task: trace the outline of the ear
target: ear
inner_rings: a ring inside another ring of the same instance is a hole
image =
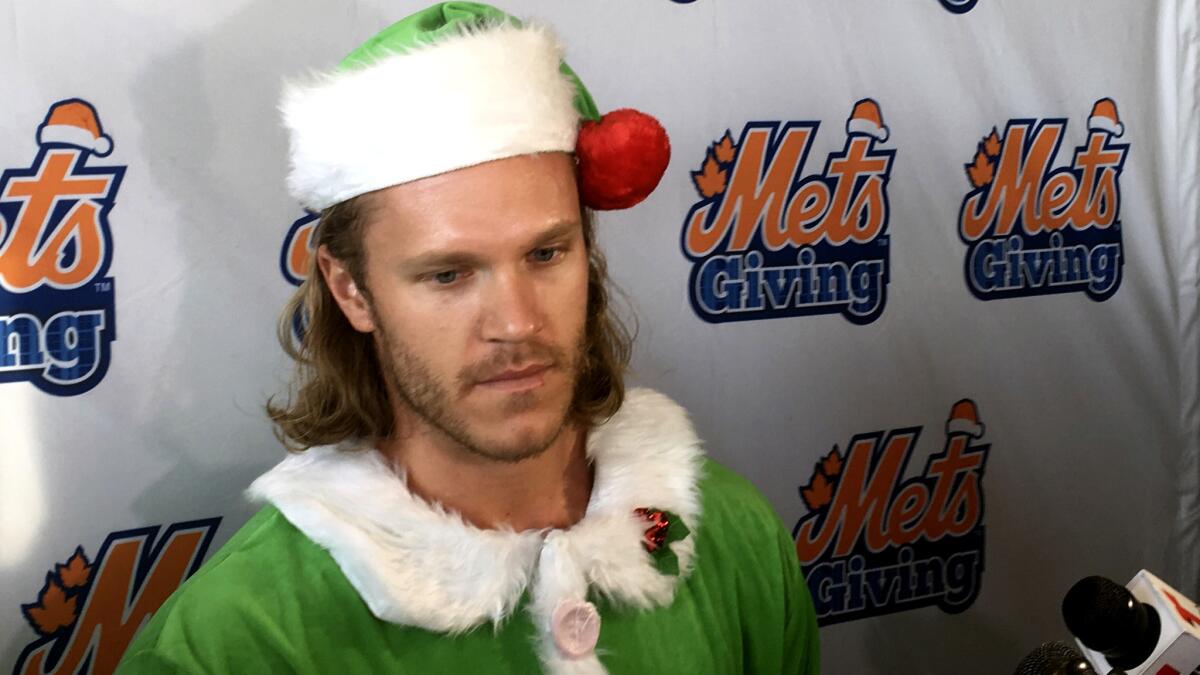
[[[359,288],[343,262],[333,256],[324,244],[317,249],[317,263],[327,286],[339,307],[353,328],[364,333],[373,332],[376,328],[368,300]]]

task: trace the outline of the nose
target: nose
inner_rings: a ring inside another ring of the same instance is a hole
[[[536,283],[529,275],[520,271],[496,273],[489,293],[483,298],[483,339],[494,342],[524,342],[535,336],[544,327],[544,317]]]

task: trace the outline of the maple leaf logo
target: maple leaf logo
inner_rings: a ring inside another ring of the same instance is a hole
[[[728,130],[719,143],[713,145],[714,157],[722,164],[730,164],[734,160],[736,147],[734,143],[730,132]]]
[[[968,177],[973,187],[979,188],[992,183],[994,173],[992,164],[988,159],[983,150],[979,150],[973,163],[965,165]]]
[[[995,127],[993,127],[992,132],[983,140],[983,148],[989,158],[993,159],[998,157],[1002,148],[1002,144]]]
[[[698,172],[693,172],[692,176],[698,190],[703,197],[711,198],[724,193],[726,186],[726,172],[721,170],[711,152],[703,165],[702,170]]]
[[[81,594],[80,590],[90,583],[93,567],[80,545],[65,563],[56,563],[53,571],[47,573],[45,583],[34,603],[22,605],[22,611],[28,621],[41,636],[45,637],[72,626],[78,618],[78,601]]]
[[[23,613],[39,634],[43,636],[48,636],[72,625],[77,617],[77,598],[68,597],[64,589],[56,581],[53,573],[47,573],[45,584],[40,592],[36,603],[22,606]]]
[[[699,193],[706,199],[714,198],[724,193],[727,187],[728,171],[736,156],[736,146],[728,129],[723,137],[706,150],[705,159],[699,171],[692,172],[693,180]]]
[[[971,185],[975,188],[980,188],[993,183],[995,165],[1002,148],[1002,142],[994,126],[989,135],[982,140],[979,145],[973,161],[965,165],[966,172]]]
[[[829,504],[832,500],[837,479],[843,467],[843,459],[837,446],[835,444],[831,451],[820,460],[814,469],[812,477],[807,486],[800,488],[801,496],[810,510],[817,510]]]
[[[55,572],[65,588],[79,588],[86,585],[90,581],[92,569],[90,562],[84,553],[82,546],[79,546],[65,564],[56,564]]]
[[[801,490],[802,497],[810,510],[816,510],[829,504],[832,499],[832,495],[833,491],[832,486],[824,474],[817,472],[808,485]]]
[[[842,459],[836,444],[829,454],[822,459],[821,468],[824,474],[829,477],[834,477],[840,474],[842,466]]]

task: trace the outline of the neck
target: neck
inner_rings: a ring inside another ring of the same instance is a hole
[[[508,527],[516,531],[569,527],[582,519],[589,501],[592,483],[592,472],[586,457],[586,431],[569,423],[543,453],[517,462],[505,462],[483,457],[464,448],[438,430],[421,421],[409,428],[410,432],[384,440],[377,446],[394,467],[404,472],[409,490],[424,499],[458,513],[470,524],[485,529]]]

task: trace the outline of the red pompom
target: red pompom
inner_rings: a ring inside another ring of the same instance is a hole
[[[666,131],[654,117],[633,109],[619,109],[605,114],[599,122],[588,120],[583,123],[579,133],[576,150],[580,173],[580,190],[583,203],[590,208],[601,210],[614,210],[628,208],[645,199],[657,186],[666,170],[670,157],[670,144]]]

